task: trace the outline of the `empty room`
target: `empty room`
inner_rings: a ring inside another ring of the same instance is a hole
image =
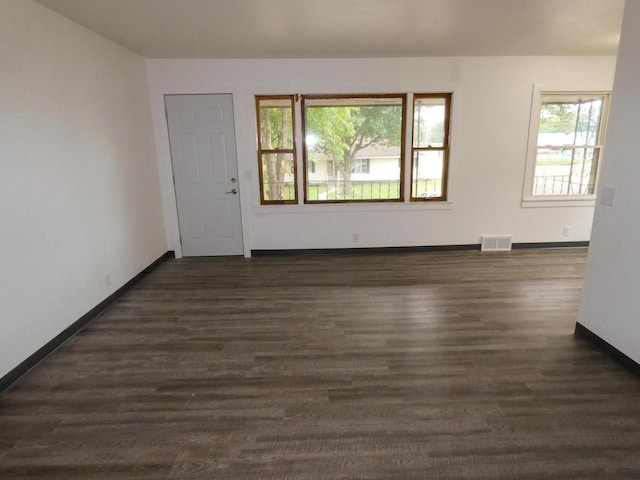
[[[4,257],[0,273],[0,479],[14,479],[615,479],[640,477],[640,260],[635,243],[640,236],[637,147],[640,105],[640,3],[629,0],[398,0],[0,0],[0,219]]]

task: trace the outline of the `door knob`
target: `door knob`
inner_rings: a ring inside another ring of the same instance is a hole
[[[233,188],[235,189],[233,189],[230,191],[224,192],[227,194],[233,194],[233,195],[237,194],[237,189]]]

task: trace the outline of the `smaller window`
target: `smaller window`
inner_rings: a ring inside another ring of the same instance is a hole
[[[335,177],[335,165],[333,161],[329,160],[327,160],[326,162],[325,160],[326,166],[326,172],[328,177]]]
[[[370,174],[370,159],[366,158],[367,159],[355,159],[351,166],[352,173],[365,174]]]
[[[449,125],[451,94],[415,94],[413,108],[412,176],[411,201],[446,201],[447,195],[448,165],[449,157]]]
[[[256,96],[256,103],[258,130],[258,148],[261,204],[280,204],[297,203],[296,183],[296,160],[294,134],[294,96]]]
[[[535,126],[537,130],[530,135],[535,144],[530,146],[528,164],[529,180],[528,185],[529,195],[524,197],[531,199],[539,198],[548,199],[577,198],[595,195],[597,178],[601,156],[608,99],[608,94],[600,93],[578,93],[574,94],[544,93],[540,94],[539,114]]]

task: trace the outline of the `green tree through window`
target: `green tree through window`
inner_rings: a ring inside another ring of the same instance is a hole
[[[293,96],[268,96],[256,98],[258,117],[259,145],[259,168],[261,183],[261,203],[296,203],[297,199],[295,184],[296,175],[295,158],[293,103]]]
[[[402,159],[402,147],[405,101],[404,95],[383,95],[366,97],[303,97],[307,172],[306,201],[339,200],[401,200],[402,194],[401,190],[402,168],[384,172],[369,181],[358,181],[367,184],[356,187],[352,178],[356,160],[359,154],[365,152],[383,152]],[[323,198],[313,198],[312,189],[321,181],[311,178],[309,165],[313,162],[333,162],[340,178],[335,184],[327,185],[327,196]],[[379,188],[372,183],[384,184],[388,187],[393,184],[392,188]],[[396,160],[393,165],[399,165]]]

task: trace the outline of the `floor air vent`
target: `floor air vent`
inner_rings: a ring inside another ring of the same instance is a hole
[[[511,250],[512,244],[512,235],[503,235],[501,236],[481,236],[481,251],[507,251]]]

